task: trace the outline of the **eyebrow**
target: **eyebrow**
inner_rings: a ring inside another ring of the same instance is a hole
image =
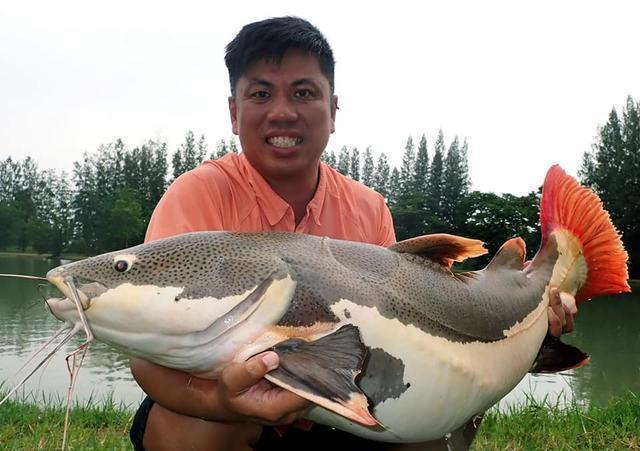
[[[294,81],[292,84],[294,86],[298,86],[307,84],[311,84],[317,87],[318,83],[314,78],[302,78]],[[256,84],[268,87],[272,87],[273,83],[263,79],[257,78],[249,78],[249,86]]]
[[[296,80],[292,83],[294,87],[295,86],[298,86],[306,84],[311,84],[315,86],[319,85],[318,84],[316,80],[312,78],[303,78],[301,79]]]

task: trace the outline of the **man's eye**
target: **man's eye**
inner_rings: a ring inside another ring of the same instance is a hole
[[[252,93],[251,92],[251,97],[254,98],[261,99],[265,99],[269,97],[271,95],[266,91],[256,91]]]
[[[300,89],[295,92],[295,96],[298,98],[305,99],[312,98],[313,96],[313,92],[309,89]]]

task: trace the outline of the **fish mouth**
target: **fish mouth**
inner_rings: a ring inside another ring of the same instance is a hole
[[[90,306],[90,299],[84,291],[77,289],[74,276],[65,275],[62,267],[52,269],[47,273],[46,277],[49,282],[58,288],[61,292],[67,296],[65,299],[52,298],[50,302],[46,301],[47,307],[56,318],[69,323],[75,328],[80,326],[84,329],[87,339],[84,346],[93,341],[94,336],[87,318],[85,312]],[[68,309],[71,304],[75,309]],[[74,316],[77,312],[77,318]]]
[[[85,315],[85,311],[91,307],[91,300],[108,289],[98,282],[83,278],[78,278],[65,274],[62,268],[55,268],[47,273],[46,278],[53,285],[66,297],[64,298],[52,298],[45,300],[45,307],[51,314],[61,321],[72,323],[81,323],[85,326],[85,330],[88,330],[88,321]]]
[[[108,290],[104,284],[97,281],[83,277],[75,277],[67,275],[59,268],[55,268],[48,272],[46,276],[47,280],[59,290],[65,296],[68,301],[73,302],[74,297],[78,297],[84,311],[91,307],[91,300]]]

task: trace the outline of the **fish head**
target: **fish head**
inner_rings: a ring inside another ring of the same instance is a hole
[[[181,369],[209,370],[212,365],[210,355],[219,355],[221,360],[232,360],[238,348],[258,335],[267,327],[277,322],[287,310],[296,285],[286,269],[266,266],[262,260],[243,260],[243,273],[252,273],[252,265],[261,270],[254,278],[233,284],[233,277],[237,264],[231,264],[228,256],[232,253],[224,243],[228,236],[211,234],[183,235],[93,257],[54,268],[47,275],[47,279],[64,294],[65,298],[55,298],[47,300],[47,308],[59,320],[75,325],[81,321],[75,298],[81,306],[96,339],[121,349],[130,355],[147,359],[163,365]]]

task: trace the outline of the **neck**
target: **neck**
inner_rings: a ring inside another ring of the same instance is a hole
[[[290,176],[283,179],[266,179],[273,190],[293,208],[295,219],[295,224],[298,225],[306,213],[307,206],[314,196],[319,182],[319,174],[320,168],[318,167],[313,174],[302,174],[292,177]]]

